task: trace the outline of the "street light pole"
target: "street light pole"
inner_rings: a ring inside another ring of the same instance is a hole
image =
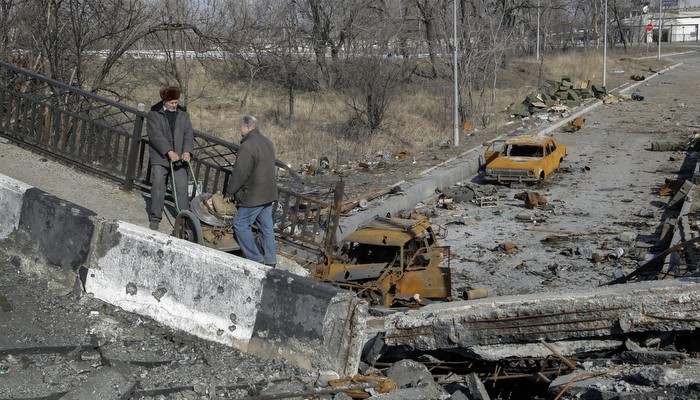
[[[537,61],[540,61],[540,0],[537,0]]]
[[[658,43],[657,60],[660,60],[661,56],[661,50],[662,30],[662,0],[659,0],[659,14],[658,35]]]
[[[457,54],[457,0],[453,0],[453,46],[454,50],[453,57],[453,71],[454,89],[453,87],[454,95],[454,119],[453,123],[454,127],[453,140],[454,146],[459,146],[459,104],[457,66],[458,59]]]
[[[603,60],[602,83],[603,87],[606,87],[606,82],[607,60],[607,39],[608,17],[608,2],[609,1],[605,0],[604,21],[604,39]]]

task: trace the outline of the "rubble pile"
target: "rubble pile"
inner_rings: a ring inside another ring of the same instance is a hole
[[[536,92],[529,94],[520,104],[513,104],[507,108],[507,112],[513,117],[523,118],[542,113],[555,113],[559,114],[566,112],[570,109],[581,105],[583,101],[592,98],[600,98],[607,95],[607,89],[601,86],[593,85],[587,80],[574,85],[569,77],[564,77],[559,81],[547,80]]]

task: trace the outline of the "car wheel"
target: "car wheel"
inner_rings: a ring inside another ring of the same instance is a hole
[[[182,210],[177,216],[174,224],[173,235],[178,238],[202,245],[204,245],[202,228],[199,219],[190,210]]]
[[[468,187],[461,187],[456,189],[448,191],[447,195],[452,198],[453,202],[458,203],[468,202],[472,201],[475,197],[475,193],[473,189]]]

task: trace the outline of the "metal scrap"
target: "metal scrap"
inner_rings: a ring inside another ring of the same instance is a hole
[[[450,250],[448,246],[441,246],[437,240],[447,234],[444,228],[434,229],[426,218],[416,220],[400,218],[379,217],[347,236],[339,243],[335,252],[326,254],[324,261],[315,267],[311,277],[355,292],[372,303],[387,306],[400,305],[423,305],[423,299],[448,300],[451,296],[451,273],[449,268]],[[441,266],[443,260],[447,260],[447,266]]]
[[[585,122],[585,118],[579,117],[580,118],[576,118],[569,122],[569,123],[566,127],[565,125],[564,131],[570,133],[575,132],[579,130],[584,126]]]

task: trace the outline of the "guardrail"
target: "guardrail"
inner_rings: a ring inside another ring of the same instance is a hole
[[[137,189],[148,193],[151,188],[147,149],[149,144],[144,122],[148,113],[112,100],[5,62],[0,60],[0,135],[20,145],[70,164],[89,172],[117,182],[126,190]],[[332,216],[337,209],[330,203],[299,194],[288,188],[280,188],[280,200],[275,208],[276,232],[278,237],[318,252],[323,250],[336,230],[330,226],[339,218]],[[213,193],[220,191],[225,193],[239,146],[235,144],[196,130],[192,168],[203,192]],[[296,178],[295,173],[283,162],[276,160],[276,165]]]

